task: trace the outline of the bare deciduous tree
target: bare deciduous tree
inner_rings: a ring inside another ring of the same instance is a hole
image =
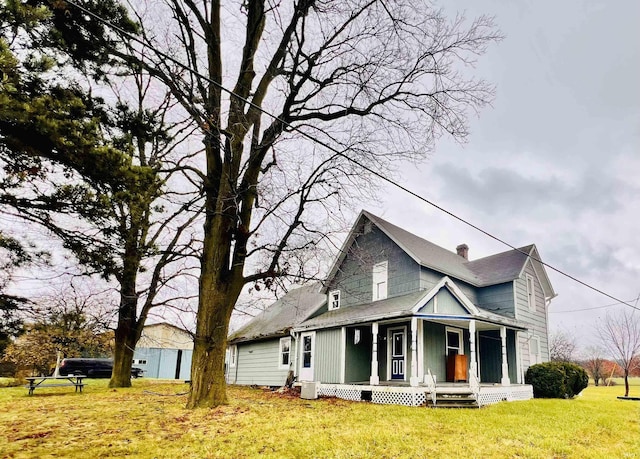
[[[568,331],[560,330],[551,333],[549,345],[550,359],[553,361],[573,362],[576,348],[576,344],[575,337],[571,335]]]
[[[615,314],[609,314],[597,324],[597,332],[603,346],[610,354],[622,369],[624,374],[625,386],[625,396],[629,396],[629,383],[628,378],[630,373],[634,366],[635,360],[640,353],[640,314],[634,310],[625,309]]]
[[[461,69],[484,51],[487,45],[500,38],[490,18],[480,17],[470,22],[459,16],[450,20],[426,2],[367,0],[236,1],[222,5],[220,1],[165,0],[151,8],[134,3],[131,10],[142,25],[140,33],[144,44],[139,46],[140,65],[164,84],[201,129],[204,152],[203,162],[186,165],[199,174],[205,209],[196,333],[188,408],[225,404],[224,358],[230,317],[241,290],[249,284],[272,288],[282,276],[301,281],[317,274],[309,274],[307,253],[325,242],[348,198],[359,192],[368,196],[373,183],[358,163],[388,175],[396,158],[420,160],[428,155],[438,137],[446,133],[461,141],[467,134],[467,116],[491,101],[493,89],[484,82],[465,77]],[[136,59],[116,48],[113,53],[124,59]],[[166,37],[177,37],[179,43],[168,43]],[[278,116],[268,117],[263,109]],[[311,144],[310,136],[321,143]]]
[[[586,370],[594,380],[595,386],[598,386],[601,379],[604,380],[607,376],[606,368],[607,366],[607,361],[604,356],[604,351],[599,347],[589,347],[586,351],[585,360],[583,361],[583,365]]]

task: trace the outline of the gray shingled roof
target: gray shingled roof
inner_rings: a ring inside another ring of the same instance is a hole
[[[522,269],[527,260],[528,256],[534,246],[531,245],[522,247],[517,250],[511,250],[468,262],[466,265],[469,270],[475,273],[476,277],[481,281],[481,285],[491,285],[510,281],[519,277]]]
[[[294,329],[298,330],[336,327],[353,324],[371,322],[377,320],[413,316],[413,308],[421,303],[422,299],[431,292],[424,290],[405,295],[369,303],[332,310],[305,321]],[[479,314],[468,314],[472,317],[488,322],[501,324],[524,329],[516,320],[483,309],[476,306]],[[442,320],[446,320],[449,314],[428,314],[430,318],[438,320],[438,316],[442,316]]]
[[[230,343],[287,335],[291,329],[301,323],[322,306],[326,300],[326,295],[320,293],[320,284],[315,283],[310,285],[298,288],[289,292],[283,297],[268,307],[266,310],[229,336]]]
[[[441,247],[413,234],[366,211],[361,212],[421,265],[443,273],[476,286],[482,286],[493,285],[513,280],[519,277],[521,271],[528,256],[521,252],[529,254],[533,246],[531,245],[475,260],[469,261],[455,253]]]
[[[410,315],[413,308],[421,298],[423,298],[428,292],[423,290],[409,294],[369,303],[354,306],[346,307],[328,311],[318,316],[303,322],[298,328],[320,328],[362,322],[382,318],[400,317],[404,315]]]

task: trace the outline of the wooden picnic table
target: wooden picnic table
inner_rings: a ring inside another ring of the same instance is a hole
[[[51,376],[29,377],[25,378],[29,383],[24,387],[29,389],[29,395],[32,395],[36,388],[61,387],[75,387],[76,392],[81,392],[84,386],[83,379],[87,377],[84,375],[69,375],[65,376]],[[66,381],[64,382],[55,382],[57,381]]]

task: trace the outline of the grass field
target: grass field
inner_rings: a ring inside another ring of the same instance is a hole
[[[38,391],[30,397],[24,387],[0,388],[0,458],[88,457],[193,458],[466,458],[640,458],[640,402],[619,400],[623,387],[589,387],[575,400],[537,400],[503,403],[475,410],[439,410],[377,405],[329,399],[311,401],[259,389],[233,387],[229,388],[230,404],[213,410],[185,411],[186,384],[140,379],[129,389],[108,389],[106,380],[89,380],[84,393],[74,393],[72,388],[54,388]],[[630,395],[640,396],[640,386],[634,384]]]

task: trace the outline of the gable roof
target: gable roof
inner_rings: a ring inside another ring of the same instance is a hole
[[[314,283],[290,291],[249,322],[229,336],[228,340],[230,344],[245,341],[287,335],[291,329],[305,320],[326,302],[326,295],[320,293],[320,283]]]
[[[380,320],[414,316],[438,320],[456,320],[473,318],[480,321],[503,325],[523,330],[527,329],[515,319],[496,314],[478,307],[471,302],[453,280],[445,276],[432,289],[418,291],[407,294],[373,302],[331,310],[302,322],[293,331],[300,331],[343,326]],[[468,313],[461,315],[457,315],[433,313],[421,313],[420,311],[441,289],[447,289]]]
[[[344,243],[328,277],[330,279],[335,275],[347,254],[349,249],[360,233],[365,218],[369,220],[420,265],[477,287],[489,286],[511,281],[520,277],[529,256],[538,255],[534,244],[471,261],[455,253],[422,238],[363,209]],[[535,260],[534,265],[548,298],[556,296],[540,261]]]

